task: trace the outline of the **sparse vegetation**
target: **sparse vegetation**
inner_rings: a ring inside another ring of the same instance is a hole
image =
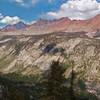
[[[1,73],[0,76],[0,86],[3,86],[2,98],[5,100],[99,100],[95,95],[90,93],[86,90],[86,85],[85,87],[84,81],[80,80],[80,79],[76,79],[76,74],[75,73],[73,70],[73,65],[75,64],[71,63],[71,64],[68,62],[67,66],[71,67],[72,66],[71,78],[65,78],[65,72],[67,67],[63,67],[66,65],[64,64],[62,65],[58,60],[57,62],[53,62],[51,65],[50,70],[46,71],[47,74],[35,75],[24,76],[20,74],[13,73],[4,75],[4,74]],[[48,76],[43,76],[46,75]],[[76,81],[76,80],[77,80],[77,84]],[[5,96],[6,94],[6,98]]]
[[[9,56],[5,56],[0,59],[0,69],[4,69],[6,67],[14,60],[16,56],[14,55],[7,55]]]
[[[15,95],[19,97],[21,94],[23,99],[28,100],[48,100],[47,96],[49,97],[47,93],[47,89],[45,81],[47,81],[49,76],[48,75],[49,71],[46,70],[50,65],[53,60],[57,60],[59,56],[61,58],[60,62],[63,60],[65,62],[60,63],[58,64],[61,64],[57,66],[66,67],[66,70],[64,74],[65,76],[65,81],[64,86],[66,89],[66,99],[68,100],[72,99],[70,97],[72,93],[71,92],[71,88],[70,84],[72,79],[71,78],[72,67],[70,64],[73,59],[75,63],[74,68],[75,80],[73,80],[74,85],[73,92],[75,96],[76,100],[99,100],[96,96],[100,95],[99,86],[99,82],[100,82],[99,78],[100,74],[99,75],[100,70],[99,66],[100,64],[99,60],[100,56],[100,49],[99,51],[100,45],[100,40],[92,39],[83,37],[79,37],[74,35],[72,36],[63,35],[51,34],[53,35],[35,36],[30,36],[31,37],[28,41],[29,36],[26,36],[22,38],[20,36],[16,36],[12,37],[10,36],[8,37],[12,39],[11,40],[4,43],[0,44],[0,72],[3,72],[0,79],[0,84],[4,85],[5,88],[3,88],[4,92],[4,98],[8,93],[8,92],[13,91],[14,88],[20,94],[16,94],[14,91],[11,95]],[[94,94],[88,93],[89,89],[93,90]],[[8,87],[12,89],[8,91]],[[25,42],[22,42],[24,38]],[[39,40],[44,40],[39,42],[38,43]],[[25,98],[23,98],[23,93],[24,95]],[[57,78],[54,75],[55,79]],[[44,42],[43,43],[43,44],[40,43]]]

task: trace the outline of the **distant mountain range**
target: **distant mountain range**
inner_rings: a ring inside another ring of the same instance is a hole
[[[8,25],[1,29],[0,31],[3,32],[15,31],[24,29],[30,25],[25,24],[25,23],[21,21],[17,23],[12,25]]]
[[[91,37],[96,36],[100,36],[100,14],[90,19],[84,20],[71,20],[67,17],[62,18],[55,20],[48,20],[40,19],[35,23],[31,25],[26,24],[23,22],[19,22],[16,24],[12,25],[8,25],[0,30],[0,33],[12,33],[13,31],[14,35],[16,33],[21,34],[19,33],[28,34],[32,34],[37,35],[55,32],[83,32],[83,31],[87,33],[85,34]]]

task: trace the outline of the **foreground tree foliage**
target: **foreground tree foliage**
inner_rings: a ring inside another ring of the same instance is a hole
[[[66,98],[67,95],[66,88],[64,85],[65,85],[66,78],[65,80],[64,72],[67,70],[63,67],[62,67],[60,63],[58,62],[60,61],[55,61],[57,62],[53,62],[50,68],[50,73],[49,71],[46,87],[47,85],[47,95],[49,100],[66,100],[67,96]]]
[[[74,63],[73,60],[70,65],[71,69],[72,69],[71,73],[70,86],[70,100],[76,100],[75,94],[74,91],[74,86],[75,78],[74,65],[73,67]]]
[[[53,63],[51,65],[49,70],[44,73],[40,75],[36,75],[36,78],[33,74],[33,76],[24,76],[24,77],[19,74],[13,73],[5,75],[2,75],[2,73],[0,73],[0,91],[2,91],[0,95],[1,95],[0,100],[100,100],[93,94],[88,92],[86,88],[86,86],[84,80],[77,78],[77,74],[78,75],[74,70],[74,62],[67,61],[67,63],[65,64],[61,63],[58,61],[53,61]],[[67,68],[71,68],[70,72],[70,78],[69,76],[66,80],[65,75],[66,72],[65,72]]]
[[[11,87],[13,86],[11,86],[8,90],[8,97],[9,99],[7,100],[25,100],[25,98],[24,94],[20,91],[18,91],[20,90],[16,88],[16,86]]]

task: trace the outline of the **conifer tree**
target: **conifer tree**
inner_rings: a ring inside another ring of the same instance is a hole
[[[76,100],[74,90],[74,85],[75,77],[75,73],[73,68],[74,66],[73,67],[74,63],[75,62],[71,62],[72,71],[71,72],[71,78],[70,91],[71,96],[70,94],[71,97],[70,100]]]
[[[54,61],[51,66],[50,69],[50,73],[48,75],[47,87],[48,97],[49,100],[66,100],[66,87],[64,85],[66,79],[65,78],[64,73],[66,69],[62,66],[61,65],[59,62],[60,61]]]

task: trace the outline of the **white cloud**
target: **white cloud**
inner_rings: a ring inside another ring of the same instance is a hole
[[[16,2],[21,3],[24,1],[22,0],[15,0]]]
[[[48,0],[49,3],[52,3],[52,0]]]
[[[6,24],[4,25],[8,24],[12,24],[11,25],[18,23],[20,21],[24,22],[25,24],[29,24],[30,25],[36,22],[37,21],[31,20],[33,21],[28,21],[20,19],[18,16],[10,17],[11,16],[6,16],[2,18],[1,17],[0,23],[2,24]],[[3,27],[1,26],[0,26],[1,29]]]
[[[98,14],[100,14],[100,3],[95,0],[68,0],[66,3],[62,4],[59,10],[55,12],[48,12],[46,16],[47,16],[51,18],[55,18],[68,17],[72,19],[83,19],[81,20],[86,19],[87,19],[92,17]]]
[[[1,12],[0,14],[0,18],[3,18],[3,16]]]
[[[27,22],[25,23],[31,25],[35,23],[37,21],[32,21],[31,22]]]
[[[58,2],[62,2],[66,0],[48,0],[48,3],[56,4]]]
[[[0,23],[7,24],[14,24],[20,21],[20,18],[16,16],[13,17],[8,16],[4,17],[4,18],[0,20]]]
[[[28,7],[32,6],[39,2],[41,0],[13,0],[11,1],[16,2],[20,4],[21,6]]]
[[[36,21],[35,20],[29,21],[23,20],[19,20],[25,23],[26,24],[31,25],[35,23]]]
[[[31,2],[30,3],[34,5],[35,4],[40,1],[38,0],[31,0]]]

